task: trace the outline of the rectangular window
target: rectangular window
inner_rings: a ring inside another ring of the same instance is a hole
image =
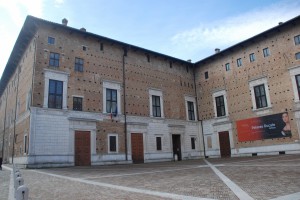
[[[226,71],[229,71],[230,69],[230,64],[228,63],[226,63],[225,66]]]
[[[297,88],[299,98],[300,100],[300,74],[299,74],[295,76],[296,80]]]
[[[162,144],[161,137],[156,137],[156,149],[158,150],[162,150]]]
[[[117,114],[117,90],[113,89],[108,89],[107,87],[106,92],[106,112],[108,113],[112,113]]]
[[[83,66],[84,60],[80,58],[75,58],[75,71],[82,72],[83,72]]]
[[[195,137],[191,137],[191,149],[195,150],[193,149],[195,149],[195,144],[196,138]]]
[[[268,48],[264,48],[266,49],[263,49],[263,53],[264,57],[268,57],[270,54],[270,52]]]
[[[24,138],[24,153],[27,153],[27,135],[25,135]]]
[[[189,101],[187,101],[188,107],[188,114],[189,120],[195,120],[194,105],[194,103]]]
[[[51,37],[48,37],[48,44],[54,45],[55,43],[55,38]]]
[[[300,35],[298,35],[294,37],[294,39],[295,45],[299,45],[300,43]]]
[[[243,59],[239,58],[237,60],[237,65],[238,67],[242,66],[242,60]]]
[[[49,87],[48,104],[48,108],[52,108],[61,109],[62,107],[62,103],[63,87],[63,83],[62,81],[50,80],[49,81]]]
[[[265,91],[265,87],[263,83],[262,85],[255,86],[254,89],[255,98],[256,104],[257,109],[266,107],[268,106],[267,103],[267,99]]]
[[[209,78],[208,71],[206,71],[205,74],[205,79],[208,79]]]
[[[250,62],[254,62],[255,60],[255,55],[256,54],[252,53],[249,55],[250,61]]]
[[[103,51],[104,49],[103,43],[100,43],[100,51]]]
[[[223,96],[219,96],[215,98],[216,102],[217,116],[218,117],[224,116],[226,115],[225,111],[224,96],[222,95]]]
[[[82,46],[83,51],[86,51],[87,47],[86,46]]]
[[[150,55],[147,54],[146,56],[147,58],[147,62],[150,62]]]
[[[109,152],[117,152],[117,136],[109,136]]]
[[[73,97],[73,110],[82,111],[82,102],[83,98],[79,97]]]
[[[51,52],[50,54],[50,58],[49,63],[50,66],[59,67],[59,62],[60,54]]]
[[[300,60],[300,52],[299,52],[295,54],[295,58],[296,60]]]
[[[161,111],[160,100],[160,96],[158,96],[152,95],[152,102],[153,116],[156,117],[161,117]]]

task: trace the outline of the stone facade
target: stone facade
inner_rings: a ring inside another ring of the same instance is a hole
[[[206,156],[220,157],[220,149],[219,132],[228,131],[229,137],[231,156],[284,152],[300,152],[298,128],[299,119],[297,89],[294,77],[299,73],[298,64],[295,55],[300,49],[300,45],[294,45],[294,36],[299,35],[300,29],[298,25],[292,25],[300,20],[294,20],[255,37],[196,63],[192,63],[144,49],[63,25],[28,16],[16,44],[25,43],[20,50],[14,49],[5,71],[9,79],[1,79],[1,93],[0,116],[3,121],[0,125],[1,141],[4,137],[4,161],[22,164],[31,167],[72,166],[76,164],[78,147],[77,140],[78,131],[84,131],[89,136],[88,161],[93,165],[124,163],[130,163],[136,159],[136,148],[142,148],[142,162],[169,161],[175,159],[195,159]],[[236,120],[284,112],[289,111],[291,117],[292,137],[287,137],[247,142],[237,142]],[[266,84],[268,97],[271,103],[266,109],[255,109],[253,102],[253,88],[258,84]],[[222,95],[225,99],[225,116],[217,117],[216,97]],[[61,94],[54,97],[62,100],[57,109],[51,108],[50,99],[53,92],[53,81],[57,90],[61,90]],[[138,143],[132,140],[133,134],[139,134],[143,137]],[[269,48],[270,53],[269,57],[262,57],[263,48]],[[250,63],[248,55],[255,52],[256,60]],[[237,58],[242,58],[242,66],[236,67]],[[81,99],[80,110],[78,110],[75,99]],[[115,95],[114,108],[112,104],[112,95]],[[225,72],[225,65],[231,69]]]

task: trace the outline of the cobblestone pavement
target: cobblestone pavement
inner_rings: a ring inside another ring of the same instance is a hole
[[[276,199],[300,199],[300,155],[282,155],[278,156],[267,156],[220,159],[213,159],[188,161],[124,165],[81,167],[55,168],[31,170],[20,170],[25,181],[25,185],[29,187],[30,191],[29,193],[30,199],[38,200],[57,199],[67,200],[104,199],[180,199]],[[9,171],[0,171],[0,199],[8,194]],[[244,192],[245,196],[239,196],[240,191]]]

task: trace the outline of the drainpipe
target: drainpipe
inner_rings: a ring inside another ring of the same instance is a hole
[[[17,73],[18,71],[17,80],[16,96],[15,103],[15,110],[14,125],[14,129],[13,144],[12,159],[12,163],[14,163],[15,146],[16,138],[15,139],[16,132],[16,123],[17,111],[18,95],[19,80],[20,68],[19,66],[17,69],[18,70]]]
[[[196,73],[195,64],[193,64],[193,75],[195,88],[196,100],[196,109],[198,122],[200,121],[201,127],[202,139],[203,143],[204,157],[206,158],[205,142],[204,137],[203,126],[203,122],[202,120],[199,120],[198,102],[197,88],[196,79],[196,75],[195,75]]]
[[[3,134],[2,149],[2,159],[4,163],[4,150],[5,140],[6,126],[6,118],[7,106],[8,92],[6,88],[6,99],[5,108],[4,123],[4,130]]]
[[[127,55],[127,49],[128,48],[124,47],[124,51],[122,59],[123,76],[123,100],[124,116],[124,124],[125,140],[125,158],[127,162],[128,160],[128,154],[127,149],[128,151],[127,142],[127,117],[126,110],[127,112],[126,107],[126,78],[125,74],[126,76],[125,69],[125,58]]]

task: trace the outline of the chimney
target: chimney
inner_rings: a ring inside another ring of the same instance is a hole
[[[215,49],[215,54],[219,53],[220,51],[220,49],[218,48]]]
[[[69,21],[65,18],[63,19],[62,20],[62,24],[65,26],[67,26],[68,22]]]
[[[284,24],[283,23],[283,22],[279,22],[278,25]]]
[[[191,63],[191,59],[189,59],[186,61]]]
[[[86,30],[83,26],[81,29],[80,27],[80,31],[86,32]]]

